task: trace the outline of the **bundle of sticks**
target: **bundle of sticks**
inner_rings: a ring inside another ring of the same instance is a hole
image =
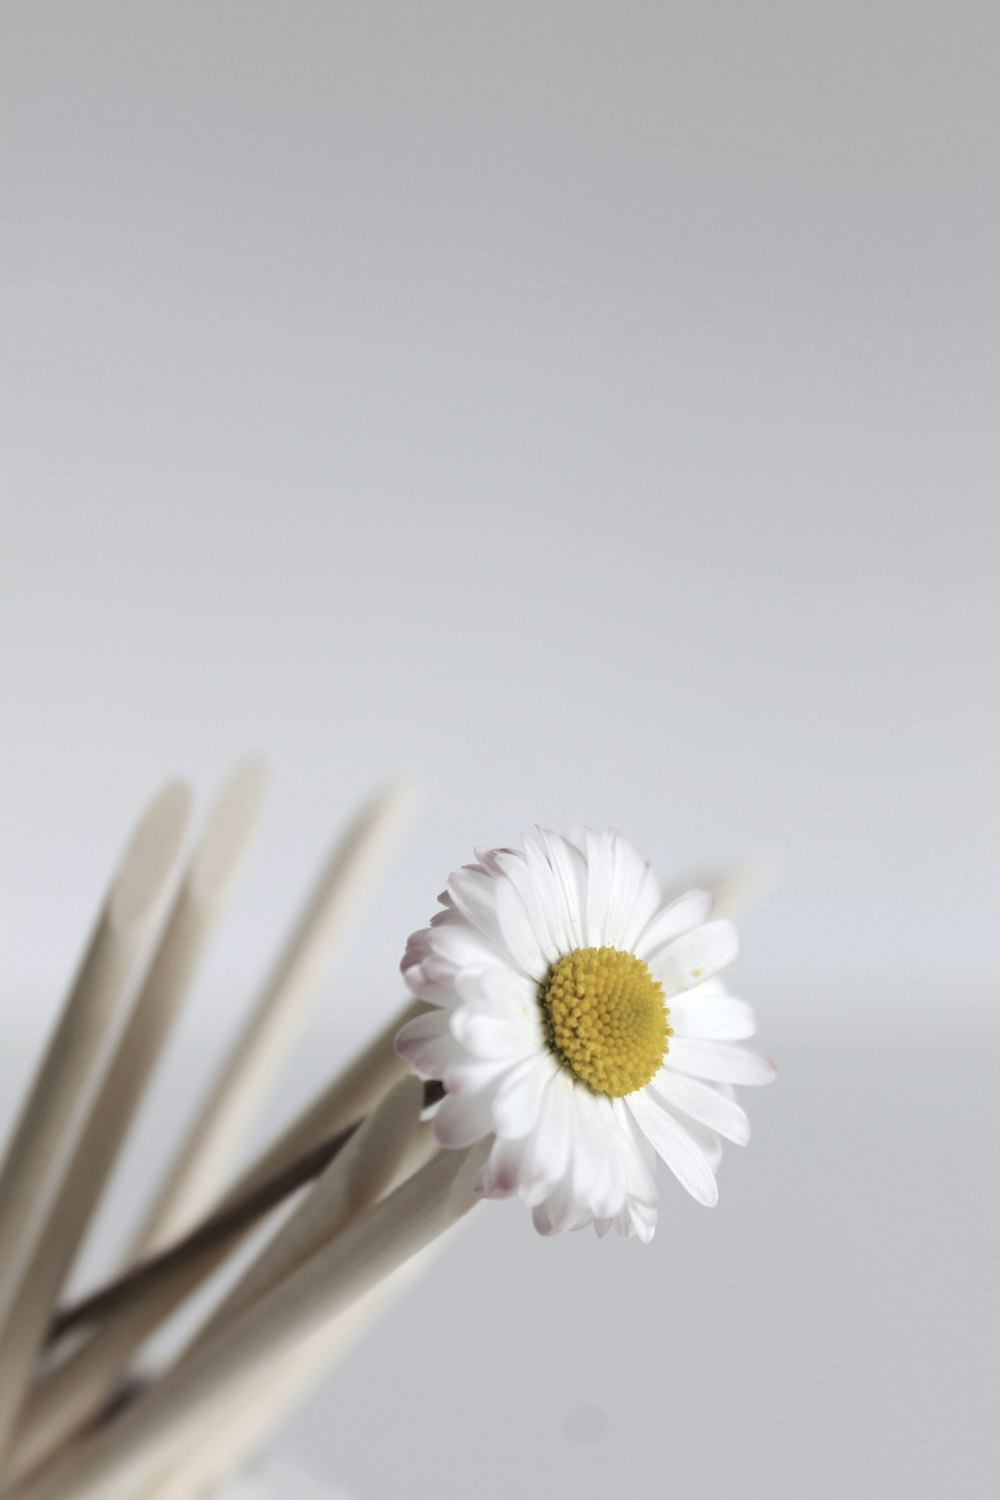
[[[398,1027],[423,1007],[408,1004],[248,1167],[235,1169],[264,1089],[284,1055],[360,900],[381,866],[409,801],[404,788],[392,787],[366,807],[335,850],[161,1186],[118,1274],[74,1304],[66,1301],[73,1266],[259,820],[267,778],[255,760],[240,767],[217,802],[186,865],[183,861],[193,801],[189,787],[173,781],[146,808],[116,870],[45,1056],[24,1101],[0,1173],[0,1500],[189,1500],[214,1494],[262,1445],[426,1261],[439,1240],[471,1209],[481,1150],[440,1152],[426,1118],[434,1090],[405,1075],[391,1045]],[[147,1344],[221,1281],[180,1350],[150,1363]]]

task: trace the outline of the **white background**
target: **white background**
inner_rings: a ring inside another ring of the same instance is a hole
[[[126,1184],[179,1128],[172,1078],[202,1077],[276,947],[336,831],[379,783],[402,770],[421,786],[421,806],[396,863],[324,993],[309,1036],[269,1110],[286,1114],[399,999],[398,954],[472,844],[511,842],[532,822],[619,824],[668,875],[760,856],[780,858],[784,880],[747,925],[739,976],[782,1077],[752,1108],[756,1140],[723,1169],[721,1208],[707,1215],[668,1189],[654,1248],[534,1240],[523,1212],[491,1205],[289,1433],[294,1452],[358,1496],[529,1497],[651,1486],[691,1497],[987,1494],[984,1420],[996,1401],[996,1004],[1000,885],[996,419],[1000,405],[997,9],[984,3],[244,4],[8,4],[0,22],[0,479],[3,502],[2,1117],[13,1112],[134,812],[169,773],[191,776],[206,800],[246,749],[265,753],[276,779],[257,859],[201,979]],[[121,1184],[106,1233],[123,1233],[131,1193]]]

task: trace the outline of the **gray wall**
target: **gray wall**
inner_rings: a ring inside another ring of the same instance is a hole
[[[532,822],[620,824],[667,874],[759,854],[780,856],[785,880],[747,926],[739,976],[783,1074],[766,1098],[750,1098],[757,1138],[722,1174],[722,1207],[710,1216],[668,1190],[654,1247],[536,1242],[522,1212],[492,1204],[289,1434],[294,1452],[357,1496],[542,1497],[641,1485],[692,1498],[987,1494],[984,1417],[997,1398],[994,1329],[997,937],[1000,897],[996,415],[1000,406],[997,7],[985,3],[243,4],[7,4],[0,20],[0,472],[4,510],[2,698],[3,1118],[12,1110],[134,809],[169,771],[189,773],[207,793],[246,747],[265,752],[278,778],[260,855],[206,970],[171,1068],[203,1069],[277,942],[333,831],[380,779],[402,768],[422,785],[421,813],[377,906],[365,916],[272,1112],[285,1110],[397,1001],[401,944],[474,843],[510,842]],[[147,1120],[144,1151],[164,1147],[173,1123],[166,1109]],[[106,1233],[122,1232],[125,1187]]]

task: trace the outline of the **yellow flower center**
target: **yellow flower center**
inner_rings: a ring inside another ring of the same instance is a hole
[[[632,954],[609,947],[576,949],[554,963],[540,993],[549,1046],[575,1077],[596,1093],[622,1097],[644,1086],[658,1071],[668,1050],[669,1024],[662,986],[653,979],[646,964]]]

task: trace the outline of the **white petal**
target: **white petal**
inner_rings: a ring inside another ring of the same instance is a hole
[[[537,881],[526,854],[513,851],[497,851],[494,857],[497,866],[516,891],[522,903],[536,942],[544,957],[546,968],[557,960],[565,950],[558,938],[563,926],[550,873],[545,866],[545,880]]]
[[[637,956],[647,962],[652,956],[684,934],[707,923],[711,915],[714,900],[709,893],[701,890],[692,890],[673,900],[652,917],[636,942],[634,949]]]
[[[753,1035],[756,1028],[753,1011],[747,1002],[730,996],[701,998],[702,985],[686,994],[682,1000],[675,1000],[670,1006],[669,1020],[675,1036],[736,1041],[745,1039]]]
[[[723,1157],[723,1143],[721,1137],[714,1131],[669,1106],[665,1105],[676,1118],[702,1152],[714,1173],[718,1172]]]
[[[567,1172],[573,1137],[574,1086],[562,1069],[549,1080],[543,1096],[538,1123],[525,1153],[521,1180],[523,1189],[522,1196],[527,1203],[539,1202]]]
[[[655,1184],[656,1154],[644,1136],[638,1129],[624,1098],[616,1098],[611,1103],[625,1142],[629,1149],[624,1155],[626,1171],[626,1185],[629,1198],[640,1200],[655,1210],[657,1202],[657,1193]]]
[[[451,1032],[473,1056],[483,1059],[516,1059],[525,1057],[538,1051],[543,1042],[540,1021],[533,1026],[522,1016],[497,1016],[463,1006],[451,1015]]]
[[[579,1087],[574,1096],[574,1139],[572,1169],[573,1192],[577,1202],[598,1217],[613,1217],[622,1206],[625,1198],[624,1170],[619,1160],[621,1136],[608,1101]]]
[[[602,922],[602,937],[590,939],[597,946],[604,944],[630,952],[635,938],[642,930],[655,907],[655,881],[651,891],[648,880],[649,866],[619,830],[609,829],[602,835],[588,835],[593,840],[601,840],[610,857],[610,881],[607,903]],[[588,919],[599,920],[588,904]]]
[[[578,924],[570,922],[570,909],[559,875],[550,862],[540,833],[523,838],[526,865],[545,914],[555,959],[569,952],[578,945],[576,931]],[[573,910],[578,916],[578,902],[574,902]]]
[[[441,1144],[450,1148],[461,1148],[472,1144],[490,1133],[492,1129],[491,1106],[492,1102],[490,1089],[463,1096],[450,1094],[446,1095],[434,1117],[434,1132]]]
[[[724,1096],[704,1082],[677,1074],[664,1067],[656,1076],[651,1086],[658,1096],[698,1122],[738,1145],[745,1145],[750,1138],[750,1122],[744,1110],[734,1101]]]
[[[700,1078],[745,1086],[756,1086],[771,1082],[776,1075],[775,1065],[764,1056],[746,1050],[738,1045],[725,1042],[693,1040],[674,1036],[670,1042],[666,1067]]]
[[[651,1207],[630,1198],[623,1213],[619,1218],[621,1232],[628,1234],[630,1230],[645,1244],[649,1244],[653,1239],[657,1222],[657,1209],[655,1205]],[[620,1223],[624,1219],[626,1223]]]
[[[506,876],[500,876],[495,881],[497,916],[506,949],[515,965],[528,977],[539,981],[544,978],[549,966],[525,906],[516,888]]]
[[[671,997],[697,986],[731,963],[737,955],[738,941],[735,925],[725,920],[715,920],[707,923],[680,937],[649,959],[650,972],[663,986],[668,1002]]]
[[[645,930],[654,914],[661,907],[663,898],[660,884],[650,864],[645,863],[635,903],[634,913],[630,919],[629,928],[624,945],[628,951],[635,952],[640,936]]]
[[[443,1079],[447,1067],[465,1057],[463,1049],[450,1031],[448,1012],[436,1010],[408,1021],[395,1036],[395,1051],[405,1059],[421,1078]]]
[[[447,893],[460,913],[495,946],[501,945],[502,941],[496,910],[494,880],[482,867],[464,867],[449,877]]]
[[[538,984],[515,969],[507,968],[488,970],[476,973],[463,973],[455,977],[453,985],[465,1004],[475,1010],[487,1012],[499,1018],[526,1020],[539,1017]]]
[[[583,892],[585,888],[585,868],[579,852],[570,842],[551,830],[539,829],[557,889],[560,895],[569,942],[568,951],[586,944],[583,915]]]
[[[460,1059],[449,1064],[441,1075],[447,1094],[466,1095],[488,1089],[492,1093],[496,1091],[493,1087],[512,1066],[510,1060],[481,1060],[464,1054]]]
[[[692,1196],[705,1206],[714,1206],[719,1198],[714,1175],[706,1158],[689,1134],[672,1115],[659,1106],[649,1091],[641,1090],[628,1097],[628,1105],[639,1127],[669,1168]]]
[[[586,862],[586,892],[585,915],[586,939],[588,947],[617,946],[609,919],[612,908],[615,877],[615,864],[613,844],[609,834],[586,829],[584,833],[584,850]]]
[[[508,1139],[524,1138],[534,1130],[538,1122],[543,1094],[547,1084],[557,1070],[557,1065],[550,1053],[541,1053],[512,1070],[502,1083],[493,1104],[493,1128],[498,1136]]]

